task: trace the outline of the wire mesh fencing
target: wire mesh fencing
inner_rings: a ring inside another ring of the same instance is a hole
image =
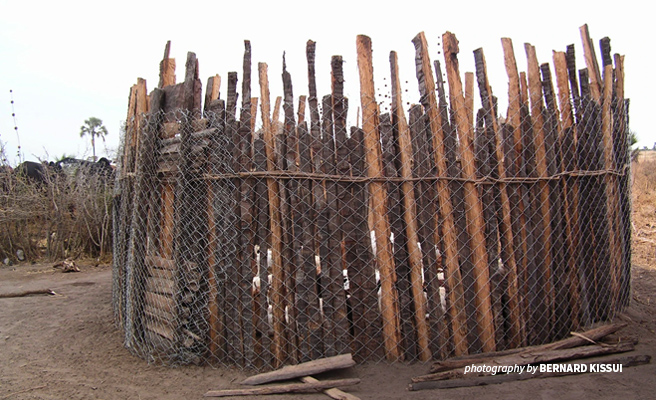
[[[161,64],[160,87],[147,96],[142,80],[132,90],[114,206],[114,309],[129,348],[148,359],[173,363],[208,363],[262,369],[350,352],[357,361],[429,360],[550,342],[596,322],[609,321],[628,305],[630,289],[630,227],[628,103],[623,97],[623,58],[616,55],[614,68],[607,40],[602,40],[603,76],[595,63],[576,74],[573,46],[554,55],[556,93],[549,64],[538,65],[534,48],[527,44],[528,71],[519,74],[509,38],[503,41],[509,84],[508,109],[500,113],[489,83],[482,49],[474,52],[476,71],[459,78],[456,37],[448,33],[442,38],[446,83],[438,60],[431,64],[423,33],[414,38],[419,102],[404,110],[396,53],[390,53],[391,112],[380,113],[374,92],[371,41],[365,35],[357,38],[360,97],[356,126],[348,127],[349,99],[344,96],[342,57],[331,58],[332,93],[318,99],[314,74],[315,43],[307,42],[309,93],[294,100],[290,73],[283,71],[283,95],[271,111],[266,63],[258,64],[259,98],[251,97],[250,43],[246,41],[240,110],[237,114],[236,73],[229,73],[227,99],[218,99],[218,76],[209,79],[203,109],[196,55],[188,54],[184,83],[174,84],[168,50]],[[474,114],[474,80],[478,83],[480,109]]]

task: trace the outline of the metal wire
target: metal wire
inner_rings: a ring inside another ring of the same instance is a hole
[[[418,63],[421,100],[407,111],[392,103],[391,113],[378,114],[378,105],[362,103],[363,126],[347,128],[348,101],[339,90],[323,98],[320,113],[316,96],[309,98],[311,120],[295,119],[293,102],[286,95],[284,124],[266,115],[262,124],[254,124],[249,100],[238,120],[222,100],[213,100],[211,111],[151,111],[138,123],[128,123],[126,138],[137,137],[137,145],[125,143],[114,202],[114,307],[127,346],[145,359],[171,363],[204,363],[262,369],[349,352],[359,361],[424,360],[551,342],[594,323],[611,320],[628,305],[630,288],[630,213],[627,103],[621,98],[596,98],[586,90],[568,100],[569,118],[564,104],[556,107],[546,71],[542,70],[539,93],[510,99],[505,116],[495,108],[483,74],[478,71],[482,108],[477,114],[457,101],[456,82],[449,81],[451,105],[446,104],[444,85],[427,82],[425,64]],[[340,60],[333,59],[333,77],[340,77]]]

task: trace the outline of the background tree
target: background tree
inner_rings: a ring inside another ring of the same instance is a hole
[[[91,141],[93,154],[93,161],[96,162],[95,139],[96,137],[100,137],[104,142],[105,137],[108,133],[107,128],[103,126],[102,120],[94,117],[92,117],[84,121],[85,125],[81,126],[80,137],[88,136],[87,135],[91,137]]]

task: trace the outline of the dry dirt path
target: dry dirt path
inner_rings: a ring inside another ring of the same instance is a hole
[[[239,370],[192,366],[175,368],[149,364],[125,350],[113,321],[111,301],[111,269],[106,266],[96,267],[82,266],[82,272],[65,274],[52,269],[50,265],[21,265],[12,267],[0,267],[0,293],[45,288],[50,288],[61,295],[0,299],[0,399],[200,399],[208,389],[237,388],[236,383],[246,376]],[[420,364],[406,365],[369,364],[357,366],[347,371],[324,376],[333,378],[360,377],[363,383],[348,390],[363,399],[457,399],[464,398],[487,399],[572,399],[597,398],[652,399],[656,390],[656,362],[649,365],[626,369],[620,374],[589,374],[564,378],[541,379],[475,388],[451,389],[436,391],[406,392],[406,387],[412,376],[426,373],[428,366]],[[633,301],[630,310],[621,318],[631,325],[623,332],[640,337],[637,353],[656,355],[656,267],[635,267]],[[287,399],[329,399],[322,394],[265,396],[256,398]]]

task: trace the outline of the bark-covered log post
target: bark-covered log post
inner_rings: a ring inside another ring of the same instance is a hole
[[[476,318],[478,325],[478,333],[482,346],[483,351],[495,351],[494,321],[491,307],[490,288],[487,254],[485,248],[485,232],[481,202],[474,184],[476,179],[474,150],[473,145],[473,127],[468,122],[460,77],[457,56],[458,50],[458,41],[452,33],[448,32],[443,35],[443,45],[447,76],[449,83],[449,88],[459,142],[459,150],[465,182],[465,197],[468,231],[471,242],[474,268],[473,272],[476,310]]]
[[[411,287],[414,306],[415,325],[417,330],[417,335],[419,354],[419,360],[426,361],[432,357],[429,347],[429,337],[426,319],[426,304],[423,291],[422,272],[422,252],[419,246],[419,240],[417,222],[417,207],[415,199],[414,187],[411,181],[413,160],[412,151],[411,133],[403,110],[402,91],[399,77],[397,56],[395,52],[390,52],[390,59],[392,90],[392,117],[398,133],[398,148],[400,153],[401,177],[405,180],[401,186],[403,197],[403,215],[406,227],[407,249],[410,267]]]
[[[451,202],[451,192],[447,181],[443,179],[436,179],[436,188],[439,205],[439,218],[435,215],[435,224],[442,223],[444,272],[451,328],[452,342],[455,354],[460,355],[468,354],[467,328],[464,293],[459,263],[458,242],[454,219],[453,206]],[[435,84],[428,54],[426,39],[422,31],[413,40],[416,52],[415,58],[417,77],[421,94],[428,119],[428,127],[433,146],[436,169],[436,175],[443,178],[448,176],[447,168],[445,143],[445,133],[443,129],[443,118],[439,111],[435,93]],[[439,242],[438,229],[436,229],[435,243]]]
[[[380,143],[378,107],[376,102],[373,75],[372,48],[370,37],[358,34],[357,41],[358,65],[360,78],[362,115],[362,126],[364,133],[364,143],[368,177],[375,178],[369,184],[369,191],[372,203],[370,212],[376,243],[376,259],[380,271],[381,291],[381,304],[383,319],[383,333],[387,359],[391,361],[401,360],[399,316],[398,294],[395,288],[395,274],[392,247],[390,241],[390,228],[387,216],[387,190],[383,182],[376,179],[383,177]]]
[[[284,311],[285,307],[284,300],[284,274],[282,258],[283,242],[283,235],[280,211],[280,197],[278,180],[273,177],[267,177],[267,191],[269,201],[272,261],[271,268],[271,289],[270,299],[272,307],[273,323],[273,344],[274,366],[279,368],[286,360],[284,337]],[[275,138],[270,119],[270,101],[268,75],[268,68],[266,63],[259,63],[258,66],[261,95],[261,108],[264,141],[267,160],[267,171],[272,172],[276,171],[275,148]]]

